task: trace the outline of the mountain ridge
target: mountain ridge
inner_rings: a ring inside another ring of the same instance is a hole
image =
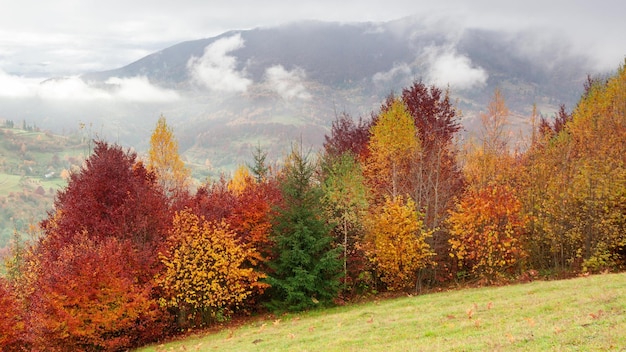
[[[464,126],[470,130],[475,128],[477,114],[484,109],[496,87],[502,91],[511,110],[518,116],[528,116],[534,103],[544,115],[550,115],[563,103],[571,109],[580,96],[586,75],[594,72],[588,58],[571,52],[568,43],[555,36],[539,32],[506,32],[476,28],[449,31],[414,18],[405,18],[394,21],[353,23],[308,21],[288,23],[280,26],[228,31],[217,36],[182,42],[158,51],[118,69],[84,74],[81,79],[91,85],[111,90],[120,89],[120,80],[140,77],[148,84],[180,98],[152,103],[125,103],[122,110],[107,106],[99,110],[87,105],[79,116],[91,115],[96,125],[101,124],[104,137],[113,135],[119,141],[144,150],[157,117],[163,113],[174,128],[180,141],[181,151],[189,162],[201,168],[212,164],[212,173],[231,169],[248,160],[254,147],[259,145],[270,152],[272,158],[279,158],[291,141],[303,138],[305,143],[317,149],[336,115],[345,111],[355,118],[375,112],[388,94],[400,91],[417,80],[449,89],[463,117]]]

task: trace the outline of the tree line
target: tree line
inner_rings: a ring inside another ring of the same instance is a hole
[[[176,139],[163,116],[157,123],[145,162],[133,152],[99,140],[81,170],[71,173],[67,187],[58,192],[53,210],[38,226],[40,234],[31,244],[15,246],[7,264],[7,276],[0,279],[0,345],[5,350],[122,350],[155,341],[191,328],[222,322],[237,314],[250,314],[268,309],[273,312],[298,311],[334,305],[352,297],[387,291],[419,293],[425,287],[444,287],[457,282],[483,284],[506,282],[542,275],[555,276],[623,269],[626,252],[626,72],[623,65],[607,80],[589,80],[578,104],[570,114],[562,107],[553,120],[531,114],[532,132],[527,148],[511,146],[505,99],[497,89],[486,111],[480,115],[482,130],[476,137],[460,143],[461,119],[447,92],[419,81],[386,99],[377,113],[357,120],[343,114],[334,121],[321,152],[316,156],[296,144],[281,164],[269,164],[261,148],[254,151],[252,164],[195,189],[190,188],[190,173],[179,157]]]

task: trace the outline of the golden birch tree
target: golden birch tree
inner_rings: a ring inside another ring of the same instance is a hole
[[[156,173],[159,183],[168,195],[172,195],[187,188],[190,183],[190,171],[184,164],[180,157],[178,150],[178,143],[173,134],[172,130],[167,124],[165,117],[161,116],[153,133],[150,140],[150,146],[148,158],[148,169]]]

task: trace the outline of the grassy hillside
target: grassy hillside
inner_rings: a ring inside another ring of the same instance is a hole
[[[591,350],[618,350],[626,345],[626,274],[608,274],[560,281],[538,282],[502,287],[468,289],[372,302],[307,313],[254,320],[241,327],[226,327],[219,332],[195,335],[179,341],[143,348],[138,351],[367,351],[430,351]]]
[[[13,128],[0,128],[0,250],[7,245],[14,230],[24,233],[29,224],[35,223],[45,217],[47,211],[51,209],[56,191],[65,185],[66,181],[61,177],[64,170],[69,170],[79,166],[88,150],[88,145],[81,143],[81,137],[71,138],[55,135],[45,132]]]

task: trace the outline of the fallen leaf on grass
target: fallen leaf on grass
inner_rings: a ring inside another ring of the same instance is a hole
[[[602,316],[603,312],[604,311],[600,310],[596,313],[590,313],[589,316],[593,319],[595,320],[596,319],[600,318]]]

